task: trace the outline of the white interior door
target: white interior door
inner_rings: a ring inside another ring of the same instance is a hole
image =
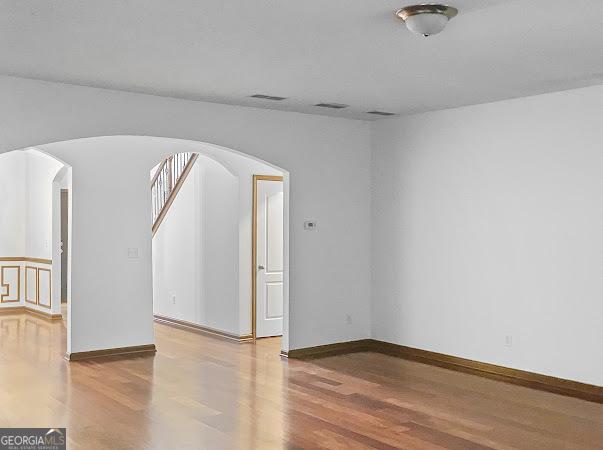
[[[278,336],[282,335],[283,323],[283,189],[283,181],[257,180],[257,210],[256,295],[256,337]]]

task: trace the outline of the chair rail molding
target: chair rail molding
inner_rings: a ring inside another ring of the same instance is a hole
[[[54,317],[61,316],[57,311],[51,312],[53,306],[52,291],[52,260],[43,258],[20,256],[0,256],[0,308],[4,309],[11,307],[22,306],[30,309],[34,309],[44,314]]]

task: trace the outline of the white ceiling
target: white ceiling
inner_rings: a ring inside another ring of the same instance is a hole
[[[603,83],[603,0],[449,0],[460,12],[440,35],[424,38],[410,34],[392,14],[395,9],[413,3],[405,0],[110,0],[0,0],[0,74],[192,99],[366,119],[376,118],[364,113],[374,109],[402,114],[460,106]],[[334,102],[351,105],[343,110],[325,110],[311,105],[321,102]],[[282,103],[248,98],[255,93],[287,97]]]

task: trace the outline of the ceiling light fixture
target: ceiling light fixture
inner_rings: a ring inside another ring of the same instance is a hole
[[[396,11],[395,15],[405,23],[407,27],[411,32],[425,36],[429,36],[441,32],[445,27],[449,20],[457,15],[458,11],[456,8],[439,4],[423,4],[404,7]]]

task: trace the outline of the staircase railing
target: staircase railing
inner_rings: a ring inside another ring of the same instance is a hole
[[[193,166],[198,156],[196,153],[180,153],[170,156],[160,164],[151,181],[152,217],[152,232],[154,236],[182,185]]]

